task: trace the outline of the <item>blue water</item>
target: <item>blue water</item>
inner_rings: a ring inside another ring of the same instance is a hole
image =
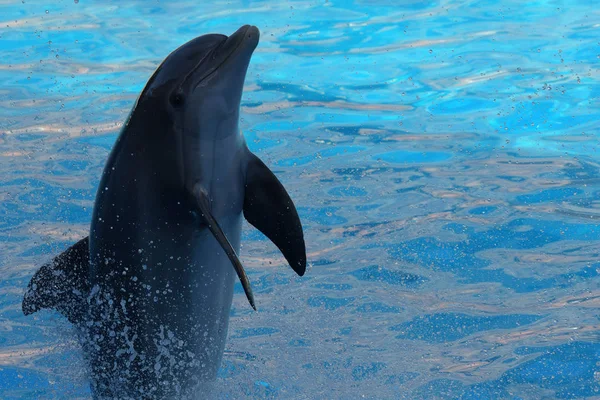
[[[83,361],[72,329],[60,315],[48,312],[25,318],[19,309],[24,288],[38,266],[86,234],[99,176],[118,131],[146,80],[167,53],[197,35],[212,32],[229,34],[245,23],[258,25],[263,33],[246,81],[241,124],[250,148],[272,167],[288,189],[304,222],[310,265],[305,278],[296,277],[272,244],[246,224],[242,252],[260,311],[252,313],[238,285],[230,325],[230,334],[219,381],[222,398],[295,399],[570,399],[600,396],[600,68],[600,15],[593,0],[337,1],[60,1],[23,1],[0,1],[0,399],[90,398]]]

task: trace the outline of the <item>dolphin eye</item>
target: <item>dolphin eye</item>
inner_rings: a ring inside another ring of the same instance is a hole
[[[184,97],[181,93],[175,93],[171,95],[170,100],[171,104],[175,107],[177,108],[181,107],[184,103],[185,98]]]

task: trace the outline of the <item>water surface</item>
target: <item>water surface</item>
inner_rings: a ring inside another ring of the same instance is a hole
[[[9,2],[0,0],[0,366],[0,396],[4,399],[90,398],[84,366],[73,331],[62,317],[49,311],[25,318],[19,309],[24,288],[39,265],[87,234],[98,179],[119,129],[148,77],[168,53],[196,35],[215,32],[230,34],[243,24],[257,24],[263,33],[246,78],[241,125],[249,145],[278,175],[294,199],[305,227],[310,266],[304,279],[295,276],[271,242],[245,224],[242,257],[254,289],[259,312],[251,312],[239,285],[236,289],[227,348],[221,371],[221,398],[298,399],[338,398],[401,399],[569,399],[599,396],[600,219],[599,104],[600,14],[591,0],[567,1],[359,1],[105,1]]]

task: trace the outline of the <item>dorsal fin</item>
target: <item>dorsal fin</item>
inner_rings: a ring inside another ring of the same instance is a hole
[[[90,261],[89,252],[89,236],[72,246],[43,266],[35,273],[27,287],[22,304],[23,314],[28,315],[45,308],[57,310],[73,323],[81,322],[85,313],[86,298],[90,290],[89,277],[88,277]]]

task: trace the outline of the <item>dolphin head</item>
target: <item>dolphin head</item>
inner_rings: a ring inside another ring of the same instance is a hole
[[[188,42],[171,53],[158,68],[146,86],[138,100],[138,106],[145,104],[152,104],[144,109],[160,110],[161,118],[167,118],[177,132],[186,136],[192,136],[201,140],[218,139],[237,132],[242,91],[247,69],[252,55],[259,41],[259,29],[246,24],[230,36],[215,34],[203,35]]]

